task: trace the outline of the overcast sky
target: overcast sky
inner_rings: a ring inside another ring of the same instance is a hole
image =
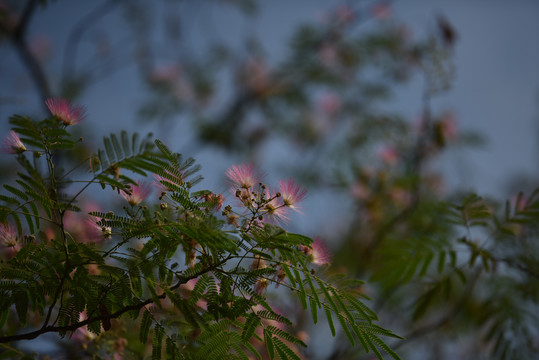
[[[405,23],[412,31],[413,36],[418,37],[434,29],[436,16],[442,14],[454,25],[459,35],[455,51],[456,76],[453,90],[433,101],[434,107],[455,109],[460,126],[464,129],[474,129],[485,135],[488,144],[481,149],[453,154],[447,160],[445,168],[451,175],[451,184],[486,193],[495,193],[506,188],[510,174],[538,175],[538,126],[539,44],[536,37],[539,32],[539,2],[531,0],[510,1],[506,0],[403,0],[392,2],[392,16],[397,20]],[[199,36],[221,36],[228,39],[247,31],[257,33],[271,59],[278,59],[286,52],[288,38],[295,25],[302,21],[316,20],[325,11],[342,2],[336,1],[278,1],[262,1],[260,14],[256,21],[236,21],[240,18],[232,12],[212,13],[215,23],[210,30],[193,24],[191,38],[193,44]],[[137,131],[145,132],[134,119],[142,87],[136,78],[134,69],[126,68],[92,86],[82,99],[89,110],[89,121],[99,124],[105,121],[109,129],[105,133],[137,125]],[[30,31],[30,36],[47,35],[57,51],[62,49],[72,25],[95,6],[96,2],[77,0],[60,0],[51,3],[45,11],[37,13]],[[12,112],[36,113],[40,111],[36,98],[31,98],[32,83],[20,83],[20,74],[24,73],[11,49],[4,44],[0,49],[0,98],[16,97],[19,101],[14,104],[0,103],[0,114],[4,123]],[[420,115],[421,109],[421,83],[417,81],[396,90],[396,100],[390,105],[412,119]],[[49,72],[58,77],[61,55],[55,54],[49,63]],[[185,11],[193,11],[193,21],[206,8],[185,3]],[[13,84],[26,89],[25,93],[12,94]],[[113,13],[102,20],[110,25],[118,15]],[[202,161],[212,155],[202,153]],[[349,1],[352,5],[365,3]]]

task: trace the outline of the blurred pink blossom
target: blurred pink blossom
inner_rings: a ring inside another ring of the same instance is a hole
[[[120,360],[124,359],[123,353],[124,354],[125,347],[129,341],[125,338],[121,337],[115,339],[114,343],[114,347],[115,351],[114,356],[113,355],[114,360]]]
[[[180,291],[182,295],[183,298],[188,299],[199,279],[200,278],[196,278],[188,281],[180,286]],[[196,303],[196,305],[200,308],[204,310],[207,310],[207,300],[203,298],[199,298]],[[220,292],[220,287],[219,283],[216,284],[217,288],[217,292]]]
[[[329,117],[333,117],[341,110],[342,106],[342,102],[340,98],[336,95],[332,93],[327,93],[318,98],[317,104],[320,109],[325,115]]]
[[[442,115],[440,123],[443,133],[445,139],[450,140],[454,140],[458,135],[458,126],[456,118],[454,113],[450,111],[445,111]]]
[[[400,188],[395,188],[390,191],[390,196],[392,200],[397,206],[404,207],[408,207],[412,202],[413,197],[411,193],[408,191],[404,189]]]
[[[241,188],[248,189],[252,187],[258,183],[261,177],[254,173],[254,167],[251,163],[251,165],[234,165],[230,168],[226,170],[225,175],[232,183],[236,188]]]
[[[319,237],[316,237],[311,247],[310,248],[306,246],[301,246],[302,251],[307,255],[308,255],[312,263],[318,265],[328,264],[331,263],[332,255],[325,243],[324,240]]]
[[[121,194],[127,201],[130,205],[135,206],[139,204],[149,195],[151,191],[151,187],[147,183],[138,181],[136,185],[131,185],[130,192],[122,191]]]
[[[52,44],[51,40],[48,36],[41,34],[31,37],[29,43],[29,49],[32,54],[39,60],[43,62],[49,59],[52,52]]]
[[[389,165],[393,165],[394,164],[398,161],[399,157],[399,155],[397,151],[394,147],[389,146],[385,146],[378,151],[378,155],[380,159],[384,162]]]
[[[350,187],[350,191],[353,197],[359,200],[364,200],[368,199],[371,195],[371,191],[370,190],[365,184],[361,183],[355,183]]]
[[[343,25],[348,25],[352,23],[355,20],[356,16],[354,9],[353,9],[348,5],[339,5],[336,9],[335,14],[336,12],[337,20]]]
[[[306,196],[307,191],[297,184],[291,179],[287,180],[289,181],[280,180],[280,191],[282,200],[284,205],[294,210],[299,211],[299,207],[295,205],[302,200]]]
[[[25,146],[20,139],[18,135],[15,131],[11,130],[10,130],[9,134],[3,139],[2,146],[2,152],[10,154],[20,154],[27,150]]]
[[[202,197],[205,202],[212,204],[212,208],[216,211],[220,210],[225,200],[226,200],[222,194],[218,194],[211,193],[207,194],[202,196]]]
[[[85,229],[86,236],[82,237],[80,241],[87,242],[99,242],[105,240],[111,239],[112,235],[112,228],[106,225],[102,226],[98,225],[96,221],[92,218],[87,218],[83,223],[83,227],[84,225]]]
[[[516,211],[520,212],[525,210],[526,208],[527,202],[525,198],[526,197],[514,195],[510,197],[510,202],[514,204]]]
[[[307,344],[309,342],[310,338],[310,337],[307,331],[301,330],[296,335],[296,337],[304,343]]]
[[[86,345],[97,338],[96,334],[88,330],[88,326],[86,325],[76,329],[73,333],[72,338],[84,345]],[[85,310],[79,314],[79,323],[88,319],[86,312],[86,310]]]
[[[152,72],[149,76],[150,81],[157,83],[172,83],[180,77],[182,73],[182,67],[178,64],[172,63],[170,64],[165,64],[158,67],[154,68]]]
[[[89,242],[99,243],[105,239],[103,228],[96,224],[95,217],[89,217],[87,213],[94,211],[102,211],[98,204],[86,200],[82,206],[83,210],[84,211],[78,212],[69,211],[65,213],[64,222],[65,229],[70,233],[73,238],[82,243],[91,243]],[[55,235],[52,232],[48,237],[52,239]]]
[[[265,92],[270,85],[270,71],[266,63],[262,58],[258,57],[253,57],[248,60],[243,66],[241,76],[247,87],[256,93],[260,94]]]
[[[82,106],[72,106],[69,101],[63,98],[50,98],[45,101],[46,105],[53,116],[54,116],[65,125],[67,126],[76,124],[84,120],[86,109]]]
[[[0,240],[1,244],[6,248],[2,250],[4,254],[7,259],[11,258],[21,249],[22,245],[19,241],[18,233],[16,228],[10,224],[4,224],[0,223]]]
[[[334,45],[325,43],[321,47],[318,52],[318,55],[323,65],[329,68],[336,66],[338,58],[338,55]]]
[[[277,197],[275,193],[271,192],[267,189],[265,191],[265,199],[267,200],[271,199],[264,207],[265,215],[267,219],[276,224],[283,222],[287,222],[289,220],[288,213],[288,209],[282,201],[281,197]]]
[[[391,7],[388,3],[382,2],[375,4],[371,7],[371,12],[374,17],[380,20],[383,20],[388,18],[392,16],[392,11]]]
[[[257,280],[254,285],[254,290],[258,295],[262,295],[265,291],[267,288],[269,284],[269,280],[268,280],[264,278],[261,278]]]

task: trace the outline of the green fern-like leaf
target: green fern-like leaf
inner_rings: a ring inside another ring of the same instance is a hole
[[[274,339],[271,333],[265,329],[264,330],[264,341],[268,355],[270,359],[273,359],[275,355],[275,348]]]
[[[139,339],[142,343],[146,343],[148,338],[149,333],[152,323],[154,320],[152,315],[149,311],[145,310],[142,317],[139,334]]]
[[[251,313],[247,318],[247,319],[244,326],[242,334],[242,338],[247,341],[251,339],[251,338],[255,332],[256,328],[261,325],[260,317],[255,314],[256,313]]]
[[[152,360],[160,360],[162,357],[162,346],[163,338],[165,331],[163,327],[158,324],[156,324],[154,328],[153,336],[152,341]]]
[[[282,341],[278,338],[277,337],[273,337],[272,339],[276,350],[282,360],[289,360],[287,359],[294,360],[301,360],[301,358],[291,349]]]

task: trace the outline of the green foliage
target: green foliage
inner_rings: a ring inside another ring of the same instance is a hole
[[[318,322],[318,310],[324,310],[334,336],[338,330],[332,320],[336,319],[352,345],[359,341],[367,353],[371,351],[381,360],[383,350],[393,358],[399,358],[378,336],[401,338],[376,324],[377,316],[362,300],[365,296],[358,290],[363,282],[326,278],[325,269],[317,269],[308,254],[313,246],[312,239],[257,220],[267,215],[266,204],[274,200],[261,195],[249,205],[242,226],[230,226],[217,215],[211,191],[193,189],[203,178],[197,174],[200,168],[192,159],[173,152],[158,140],[151,142],[149,137],[139,141],[138,135],[114,134],[104,138],[104,146],[90,157],[91,179],[72,181],[80,187],[67,186],[72,180],[65,178],[88,175],[57,168],[56,157],[67,158],[78,144],[71,140],[67,127],[53,119],[37,122],[16,115],[11,122],[29,147],[16,158],[25,172],[17,172],[16,186],[5,184],[6,195],[1,195],[3,224],[16,223],[16,229],[5,224],[2,242],[12,241],[14,256],[0,266],[0,319],[4,324],[14,310],[20,325],[27,325],[32,311],[32,324],[38,328],[34,333],[0,336],[1,343],[34,337],[50,331],[71,337],[81,331],[102,338],[121,321],[134,321],[138,328],[138,339],[142,344],[151,341],[152,359],[169,358],[209,359],[261,357],[262,343],[270,358],[299,359],[300,349],[307,345],[294,334],[294,320],[277,312],[264,295],[270,283],[289,289],[306,310],[309,306],[314,323]],[[123,171],[145,177],[155,173],[162,189],[158,204],[151,205],[142,198],[124,207],[121,213],[113,211],[93,211],[84,216],[75,204],[91,184],[97,183],[120,194],[135,196],[140,190],[138,183]],[[87,225],[81,232],[71,224],[70,216]],[[229,216],[233,208],[229,206],[222,215]]]
[[[460,198],[440,194],[432,161],[450,145],[478,143],[478,137],[456,131],[450,113],[437,113],[430,108],[431,97],[451,87],[454,30],[439,17],[439,35],[416,41],[397,21],[382,21],[378,30],[356,31],[356,26],[370,17],[384,17],[384,4],[355,8],[344,6],[327,13],[322,22],[300,26],[291,39],[289,55],[279,64],[264,62],[262,44],[249,37],[246,54],[235,54],[220,43],[201,59],[179,49],[181,63],[169,63],[175,55],[167,50],[164,60],[149,42],[135,45],[170,67],[165,77],[143,55],[140,69],[151,92],[149,101],[141,103],[140,115],[165,121],[183,113],[201,139],[226,149],[254,154],[277,135],[279,140],[293,145],[302,161],[292,165],[316,190],[342,191],[355,205],[346,215],[351,223],[335,225],[326,232],[342,247],[336,255],[335,267],[321,266],[313,254],[319,250],[310,238],[271,224],[272,206],[279,196],[266,193],[262,185],[236,188],[240,204],[219,212],[223,198],[198,187],[202,180],[196,162],[172,151],[160,141],[125,132],[104,136],[102,147],[86,158],[83,138],[75,140],[58,117],[37,122],[27,117],[13,116],[9,121],[27,149],[15,149],[18,166],[12,182],[3,185],[0,200],[1,243],[0,320],[2,358],[31,358],[10,344],[51,332],[88,346],[88,357],[103,358],[125,347],[123,336],[130,337],[124,357],[187,359],[259,358],[298,359],[310,355],[300,332],[308,327],[296,310],[301,307],[314,323],[326,322],[333,336],[339,336],[330,358],[399,357],[385,339],[404,357],[414,354],[415,340],[430,335],[418,348],[433,346],[432,354],[443,357],[436,344],[453,339],[472,340],[462,352],[485,353],[485,358],[535,358],[537,351],[537,309],[539,269],[536,240],[539,209],[538,190],[527,197],[522,194],[503,206],[474,194]],[[390,97],[392,87],[418,72],[424,79],[421,124],[415,124],[376,105]],[[150,18],[146,7],[134,1],[103,6],[124,6],[127,20],[137,25],[136,38],[145,40]],[[228,66],[234,69],[234,92],[222,114],[216,114],[213,100],[221,92],[219,79]],[[73,96],[81,95],[94,75],[68,73],[61,86]],[[85,210],[85,200],[95,183],[107,192],[105,209]],[[160,188],[158,196],[145,199],[138,179],[153,176]],[[8,24],[3,34],[23,49],[23,28]],[[256,2],[228,1],[250,16],[256,13]],[[408,341],[378,324],[378,314],[386,326],[402,329]],[[35,3],[30,1],[20,24],[26,26]],[[352,276],[369,279],[369,284],[334,273],[346,269]],[[285,302],[288,312],[276,311]],[[11,8],[2,13],[12,19]],[[82,168],[90,162],[90,173]]]

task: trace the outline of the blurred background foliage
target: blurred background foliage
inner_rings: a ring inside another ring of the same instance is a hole
[[[302,218],[293,218],[291,223],[312,235],[322,235],[334,253],[333,270],[369,281],[361,290],[370,297],[383,325],[407,339],[391,344],[404,359],[532,359],[539,349],[537,313],[539,266],[537,255],[537,231],[539,204],[535,193],[519,194],[505,202],[506,193],[489,200],[446,185],[449,174],[442,172],[444,155],[451,149],[464,149],[483,144],[482,135],[463,131],[454,109],[432,106],[450,87],[457,71],[453,63],[460,32],[442,13],[432,18],[433,27],[422,37],[414,36],[407,26],[393,17],[391,1],[349,1],[341,4],[321,5],[317,15],[294,25],[285,50],[273,52],[271,35],[256,32],[256,25],[266,8],[262,2],[249,0],[157,1],[86,1],[0,1],[0,50],[25,81],[4,85],[0,104],[4,109],[20,108],[21,113],[44,111],[28,105],[52,96],[61,96],[89,106],[90,115],[80,132],[89,142],[119,128],[151,129],[175,150],[195,157],[202,154],[205,176],[216,184],[222,183],[223,163],[252,163],[272,176],[295,177],[310,190]],[[314,328],[306,316],[296,315],[296,330],[308,333],[305,359],[371,359],[350,346],[341,332],[335,340],[324,329]],[[417,94],[418,117],[413,120],[391,108],[395,88],[419,78],[423,86]],[[143,353],[128,325],[117,331],[129,341],[125,345],[109,331],[99,342],[84,346],[129,346],[133,354]],[[32,23],[40,21],[63,34],[63,43],[35,32]],[[59,341],[58,358],[77,358],[81,344]],[[280,16],[286,19],[287,5],[282,1],[268,29],[281,30]],[[300,314],[300,303],[282,303],[286,314]],[[113,76],[116,87],[105,91],[97,85]],[[268,294],[269,299],[278,304],[280,299]],[[529,179],[520,180],[519,184],[534,183]]]

